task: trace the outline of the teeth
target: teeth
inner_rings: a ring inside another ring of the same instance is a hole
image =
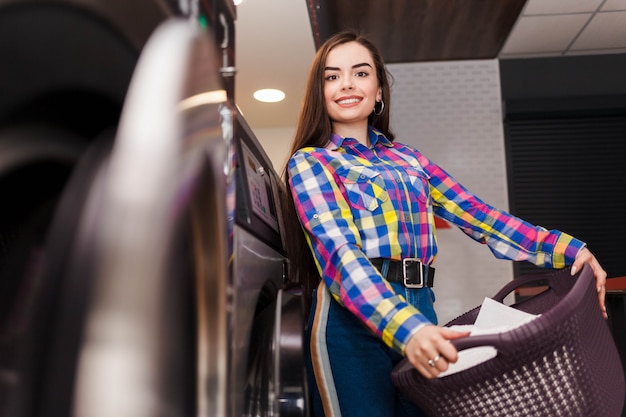
[[[350,104],[359,102],[360,100],[356,98],[350,98],[352,99],[341,100],[337,103],[342,104]]]

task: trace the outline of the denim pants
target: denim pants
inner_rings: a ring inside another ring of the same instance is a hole
[[[383,343],[381,339],[364,326],[354,315],[335,301],[323,283],[313,292],[313,301],[306,336],[310,396],[314,416],[340,417],[418,417],[423,415],[416,406],[403,397],[396,391],[391,378],[391,370],[403,357]],[[431,288],[406,290],[401,284],[390,283],[398,294],[404,294],[408,302],[414,305],[430,320],[436,325],[437,319],[433,308],[434,296]]]

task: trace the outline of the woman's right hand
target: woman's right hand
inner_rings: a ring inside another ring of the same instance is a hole
[[[405,348],[405,356],[414,367],[426,378],[435,378],[438,374],[447,370],[450,363],[455,363],[458,358],[458,353],[454,345],[449,341],[456,339],[469,336],[469,332],[459,332],[433,325],[427,325],[418,330],[409,340]]]

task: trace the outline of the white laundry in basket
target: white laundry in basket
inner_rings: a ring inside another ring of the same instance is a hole
[[[525,324],[540,316],[538,315],[530,314],[505,305],[490,298],[486,297],[483,301],[476,320],[473,325],[457,325],[449,326],[448,329],[464,332],[469,331],[471,336],[490,334],[494,334],[508,331]],[[439,378],[447,376],[470,368],[486,361],[496,356],[497,352],[495,348],[488,346],[481,346],[460,351],[458,355],[458,361],[450,366],[446,371],[438,375]]]

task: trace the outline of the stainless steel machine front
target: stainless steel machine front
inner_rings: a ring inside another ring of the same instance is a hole
[[[71,134],[50,135],[63,141],[38,148],[68,164],[49,215],[37,230],[37,245],[8,261],[17,268],[0,268],[0,288],[7,288],[0,316],[0,414],[13,417],[58,416],[100,417],[177,416],[229,417],[252,416],[308,416],[302,345],[304,326],[302,304],[299,294],[284,290],[286,259],[282,239],[278,177],[263,149],[232,100],[231,73],[211,32],[192,19],[170,18],[162,22],[146,42],[136,63],[114,134],[79,145]],[[18,165],[38,158],[38,152],[26,152],[0,137],[4,159],[0,159],[0,182]],[[29,129],[11,130],[18,139]]]

